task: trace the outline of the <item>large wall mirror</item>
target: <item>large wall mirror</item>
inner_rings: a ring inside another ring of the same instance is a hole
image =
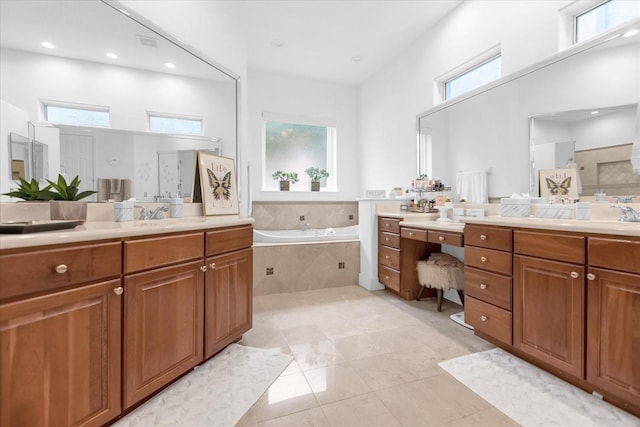
[[[190,48],[115,7],[119,4],[95,0],[77,1],[9,1],[0,2],[1,40],[2,152],[9,154],[8,137],[10,133],[23,134],[28,122],[35,123],[31,138],[41,144],[38,151],[49,153],[45,161],[41,154],[39,162],[48,164],[48,178],[53,179],[61,172],[70,177],[79,175],[84,189],[105,190],[93,197],[95,202],[114,198],[107,184],[126,183],[127,195],[141,201],[153,201],[155,196],[176,195],[191,197],[196,151],[205,151],[237,160],[237,76]],[[7,192],[12,185],[11,161],[3,161],[0,165],[2,192]],[[182,120],[201,124],[200,128],[183,129],[174,125]],[[98,118],[92,125],[84,115],[67,109],[95,112]],[[168,127],[156,127],[149,121],[151,116],[160,118]],[[41,42],[53,43],[54,48],[45,48]],[[123,197],[120,189],[115,196]]]
[[[455,185],[457,172],[477,171],[487,173],[489,201],[497,201],[514,193],[538,194],[538,170],[546,168],[577,167],[580,176],[582,196],[591,196],[602,188],[608,195],[640,195],[640,177],[632,173],[630,158],[632,143],[639,144],[640,118],[638,107],[640,98],[640,35],[624,37],[626,30],[638,27],[640,23],[637,19],[633,24],[569,51],[555,56],[512,77],[508,77],[459,101],[451,101],[417,116],[418,148],[418,172],[442,179],[445,184]]]

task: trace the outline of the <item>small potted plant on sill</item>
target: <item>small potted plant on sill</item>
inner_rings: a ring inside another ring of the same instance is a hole
[[[278,170],[272,174],[272,178],[279,181],[280,191],[290,191],[290,183],[296,183],[299,181],[297,172],[285,172]]]
[[[51,202],[50,209],[50,215],[52,220],[86,220],[87,203],[80,200],[96,193],[96,191],[91,190],[79,192],[80,181],[77,175],[69,184],[63,176],[59,174],[56,182],[48,180],[50,186],[56,191],[47,191],[50,197]]]
[[[27,181],[23,178],[19,178],[19,185],[17,189],[3,194],[10,197],[19,198],[25,201],[31,202],[34,201],[48,201],[53,199],[50,191],[51,185],[48,185],[41,189],[39,183],[36,179],[31,179],[31,181]]]
[[[305,170],[305,173],[310,177],[311,181],[311,191],[320,191],[320,179],[328,177],[329,175],[328,171],[324,169],[320,169],[316,167],[310,167]]]

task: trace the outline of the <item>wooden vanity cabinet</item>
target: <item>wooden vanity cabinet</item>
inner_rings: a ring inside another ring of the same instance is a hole
[[[223,349],[229,344],[238,340],[252,327],[253,265],[252,249],[253,231],[251,226],[244,226],[214,230],[206,233],[206,264],[204,340],[204,357],[209,358]]]
[[[204,278],[206,269],[203,258],[204,232],[130,240],[124,242],[125,293],[124,322],[123,404],[125,410],[171,382],[198,364],[203,360]]]
[[[0,426],[92,426],[104,424],[121,413],[121,315],[123,306],[121,280],[121,242],[113,242],[55,247],[39,250],[4,251],[0,258],[0,415]],[[90,256],[97,254],[104,256],[104,263]]]

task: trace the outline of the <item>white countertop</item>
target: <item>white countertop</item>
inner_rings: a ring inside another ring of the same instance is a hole
[[[156,220],[120,222],[106,221],[88,221],[83,224],[72,229],[22,234],[0,234],[0,249],[9,249],[48,245],[91,241],[139,236],[143,236],[186,231],[193,231],[230,226],[253,224],[253,218],[234,215],[223,215],[225,216],[172,218]]]

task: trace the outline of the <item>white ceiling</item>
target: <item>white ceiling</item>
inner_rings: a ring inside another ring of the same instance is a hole
[[[385,64],[460,4],[462,0],[290,0],[246,0],[238,3],[243,30],[248,38],[248,67],[277,72],[347,83],[360,83]],[[276,47],[271,44],[274,39],[285,41],[285,46]],[[361,62],[352,62],[354,55],[362,58]]]

